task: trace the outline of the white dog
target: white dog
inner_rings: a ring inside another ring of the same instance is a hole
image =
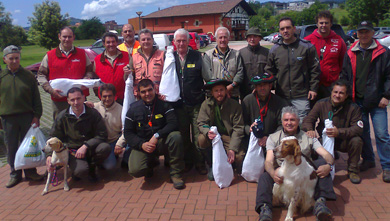
[[[53,151],[52,155],[51,162],[52,167],[61,166],[65,167],[64,168],[64,191],[69,191],[70,188],[69,188],[67,180],[67,168],[68,164],[69,156],[68,150],[58,138],[54,137],[49,139],[46,143],[45,150],[45,152],[48,152]],[[48,189],[52,175],[52,171],[50,170],[48,174],[46,185],[41,195],[46,195],[44,194],[48,193]]]
[[[283,177],[283,183],[280,185],[275,183],[273,189],[273,198],[274,202],[279,203],[281,202],[288,206],[288,211],[285,220],[292,221],[295,210],[299,205],[301,214],[304,214],[308,209],[314,205],[314,200],[313,195],[317,181],[317,177],[314,168],[307,162],[305,158],[301,156],[301,150],[298,141],[295,137],[292,136],[281,139],[281,145],[276,148],[275,157],[280,158],[285,158],[278,172],[278,176]]]

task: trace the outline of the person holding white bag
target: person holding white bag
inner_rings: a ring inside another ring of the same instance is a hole
[[[15,170],[14,165],[16,152],[26,133],[34,123],[37,128],[39,125],[39,120],[42,114],[42,106],[37,81],[32,73],[20,66],[20,49],[12,44],[3,50],[3,61],[7,64],[7,68],[1,72],[0,79],[0,114],[3,127],[5,134],[5,142],[7,150],[7,160],[11,170],[10,176],[11,178],[6,185],[8,189],[18,184],[22,179],[22,170]],[[28,180],[38,181],[43,180],[43,176],[37,174],[36,168],[32,168],[30,169],[24,169],[25,177]]]

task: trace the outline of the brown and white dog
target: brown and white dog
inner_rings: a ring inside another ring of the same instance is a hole
[[[68,150],[58,138],[54,137],[47,140],[45,148],[45,152],[49,152],[53,151],[52,155],[51,162],[52,167],[61,166],[63,166],[64,170],[64,191],[69,191],[69,188],[67,180],[67,168],[68,164],[69,156]],[[49,170],[46,185],[41,195],[46,195],[44,194],[48,193],[48,189],[52,175],[52,170]]]
[[[309,208],[313,206],[315,201],[313,197],[317,181],[317,177],[314,169],[301,154],[301,150],[297,138],[292,136],[281,139],[281,145],[276,148],[275,153],[275,158],[283,158],[284,160],[278,172],[278,176],[283,177],[283,183],[280,185],[275,183],[273,189],[273,201],[276,203],[283,203],[287,206],[288,204],[288,211],[285,220],[292,221],[294,213],[297,207],[300,207],[300,211],[303,215]]]

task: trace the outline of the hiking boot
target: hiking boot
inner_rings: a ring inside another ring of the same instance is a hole
[[[376,166],[374,161],[364,161],[363,159],[363,161],[359,166],[361,172],[365,171],[371,168],[375,168]]]
[[[328,221],[332,220],[332,212],[326,205],[326,199],[323,197],[321,197],[317,199],[314,206],[314,210],[313,210],[315,217],[316,215],[316,220],[323,221]]]
[[[76,182],[81,180],[81,178],[76,176],[72,174],[71,178],[72,176],[72,181],[76,181]]]
[[[383,170],[383,181],[387,183],[390,183],[390,170]]]
[[[207,173],[207,169],[205,163],[197,163],[195,166],[195,168],[198,172],[200,175],[206,175]]]
[[[11,178],[7,184],[6,183],[6,188],[11,188],[15,186],[19,183],[21,182],[21,178]]]
[[[27,180],[34,181],[40,181],[44,179],[44,175],[39,175],[39,174],[35,172],[27,175],[25,175],[25,179]]]
[[[348,176],[351,182],[351,183],[356,184],[357,184],[361,183],[361,179],[360,177],[357,173],[353,172],[348,172]]]
[[[171,181],[173,182],[173,187],[176,189],[181,190],[179,189],[183,189],[185,188],[185,184],[182,178],[180,177],[171,177]]]
[[[259,221],[272,221],[272,211],[269,207],[269,206],[265,204],[260,208]]]
[[[153,168],[149,168],[144,177],[146,178],[150,178],[153,177],[154,173],[154,172]]]

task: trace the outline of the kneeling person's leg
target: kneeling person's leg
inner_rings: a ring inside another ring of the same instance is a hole
[[[146,175],[153,167],[149,168],[148,163],[150,159],[152,156],[152,154],[149,154],[141,150],[139,150],[133,149],[130,154],[128,165],[129,167],[129,174],[135,177],[141,177]]]
[[[184,150],[182,138],[180,132],[176,131],[174,131],[170,133],[166,139],[161,139],[158,144],[160,153],[164,152],[159,148],[167,148],[169,154],[170,160],[170,166],[171,168],[170,173],[171,177],[181,177],[184,169]]]
[[[334,146],[336,147],[334,148],[343,152],[347,152],[348,154],[348,171],[350,172],[359,173],[359,170],[358,165],[363,146],[363,141],[361,137],[356,136],[351,139],[342,141],[339,147]]]

